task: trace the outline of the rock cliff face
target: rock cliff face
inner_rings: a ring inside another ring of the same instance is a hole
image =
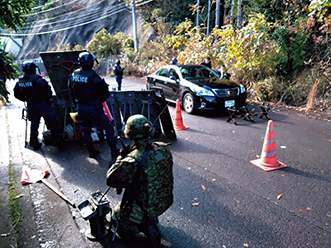
[[[34,23],[32,30],[29,35],[25,38],[22,48],[16,60],[33,59],[39,58],[39,52],[50,51],[55,51],[57,48],[57,44],[65,45],[69,43],[71,48],[78,44],[84,46],[92,39],[94,34],[104,28],[110,33],[123,32],[127,34],[133,35],[133,26],[131,9],[123,3],[116,0],[88,0],[78,1],[70,0],[60,6],[56,9],[48,13],[39,13],[38,16],[47,15],[48,19],[42,19]],[[138,39],[143,38],[139,33],[142,22],[137,14],[137,21]]]

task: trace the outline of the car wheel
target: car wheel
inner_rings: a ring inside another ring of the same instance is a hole
[[[186,93],[183,99],[183,107],[186,112],[190,114],[193,114],[195,111],[194,97],[190,93]]]

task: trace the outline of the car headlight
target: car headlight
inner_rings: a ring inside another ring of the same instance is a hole
[[[215,96],[213,92],[210,90],[200,87],[197,87],[192,90],[196,93],[197,96]]]
[[[246,91],[244,86],[241,84],[240,85],[240,93],[244,93]]]

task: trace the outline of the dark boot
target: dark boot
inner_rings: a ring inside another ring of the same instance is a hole
[[[152,223],[154,224],[148,226],[146,231],[144,232],[147,237],[149,240],[150,244],[152,248],[157,248],[161,247],[161,234],[157,227],[155,223]]]
[[[40,149],[42,145],[38,140],[39,139],[31,139],[30,142],[30,146],[32,146],[34,150],[39,150]]]
[[[94,148],[93,144],[86,144],[87,147],[89,152],[89,157],[91,158],[95,158],[100,152],[100,151]]]
[[[118,150],[115,144],[111,144],[109,145],[111,149],[111,154],[113,159],[116,159],[118,157],[119,153],[119,148]]]

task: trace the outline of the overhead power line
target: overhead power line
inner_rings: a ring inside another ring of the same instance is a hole
[[[42,27],[49,26],[61,23],[66,23],[67,25],[69,21],[73,20],[77,22],[82,21],[88,21],[93,18],[99,17],[100,15],[100,10],[105,10],[101,7],[95,9],[83,16],[80,16],[78,17],[72,13],[77,12],[79,11],[77,10],[73,11],[64,15],[61,15],[62,18],[56,17],[56,19],[61,19],[56,21],[50,22],[48,22],[51,19],[44,19],[38,21],[47,20],[47,22],[47,23],[36,24],[32,26],[35,28],[38,27]],[[113,9],[125,7],[125,4],[122,3],[110,8],[106,11],[106,13],[113,10]],[[30,28],[25,28],[22,30],[30,30]],[[67,16],[71,16],[73,17],[65,18],[65,17]]]
[[[111,8],[106,11],[109,12],[109,13],[98,18],[91,20],[90,19],[90,18],[86,20],[82,23],[77,23],[78,22],[83,18],[85,17],[79,18],[77,22],[76,20],[76,24],[68,23],[68,19],[63,21],[65,22],[71,26],[66,26],[60,27],[55,30],[51,30],[42,32],[38,32],[25,34],[19,34],[5,33],[1,33],[1,35],[8,36],[23,36],[40,35],[52,33],[59,32],[75,28],[81,26],[82,26],[101,20],[126,10],[128,10],[128,9],[124,3],[114,6],[118,9],[114,11],[112,11],[116,8]],[[149,1],[145,1],[138,3],[140,4],[136,4],[136,6],[140,6],[148,3],[154,0],[147,0]],[[116,7],[121,6],[118,8]],[[44,26],[48,24],[43,25]],[[93,16],[94,18],[94,13]]]

